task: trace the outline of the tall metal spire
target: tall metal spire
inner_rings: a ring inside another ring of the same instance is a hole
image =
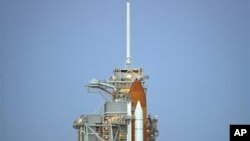
[[[130,41],[130,3],[128,0],[126,3],[126,67],[129,68],[130,68],[131,64],[131,54],[130,50],[131,52]]]

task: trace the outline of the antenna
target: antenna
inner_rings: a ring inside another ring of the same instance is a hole
[[[126,67],[129,68],[130,68],[131,64],[131,60],[130,47],[130,3],[128,0],[126,3]]]

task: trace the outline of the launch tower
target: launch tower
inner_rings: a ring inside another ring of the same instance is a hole
[[[93,80],[87,84],[87,88],[94,91],[97,90],[109,95],[111,99],[105,102],[103,112],[101,115],[97,114],[86,114],[82,115],[74,121],[73,127],[77,130],[78,137],[77,141],[155,141],[158,135],[157,122],[158,121],[156,116],[150,116],[147,112],[147,106],[146,95],[147,89],[144,84],[146,79],[149,77],[145,75],[142,68],[134,68],[131,66],[130,43],[130,2],[126,2],[126,60],[126,64],[124,68],[118,68],[114,69],[113,73],[109,80],[101,81],[97,80]]]

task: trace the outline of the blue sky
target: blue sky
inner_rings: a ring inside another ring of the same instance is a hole
[[[0,113],[0,141],[29,141],[33,140],[40,141],[76,141],[76,133],[72,126],[73,121],[83,113],[95,113],[104,102],[103,98],[97,94],[88,94],[83,85],[93,78],[100,79],[108,79],[114,67],[124,67],[125,57],[125,0],[42,0],[2,0],[0,11],[1,38],[0,51]],[[229,124],[250,124],[250,105],[249,42],[250,22],[249,0],[135,0],[131,0],[132,24],[132,38],[131,42],[133,67],[142,67],[151,78],[147,81],[148,91],[147,97],[149,113],[159,115],[159,125],[160,135],[157,141],[212,141],[229,141]]]

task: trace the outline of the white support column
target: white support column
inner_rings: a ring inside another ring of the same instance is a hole
[[[131,119],[127,125],[127,141],[132,141],[132,124]],[[132,114],[131,109],[132,109],[131,105],[131,101],[130,100],[127,104],[127,113],[128,117],[132,118]]]

